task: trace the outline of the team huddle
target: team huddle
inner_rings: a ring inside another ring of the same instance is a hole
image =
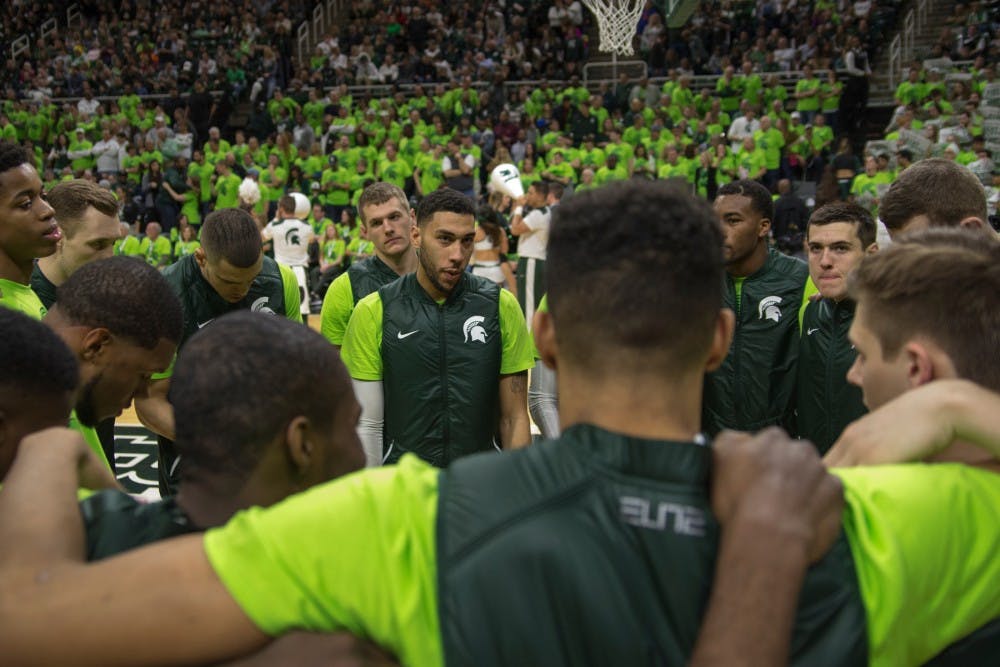
[[[511,233],[534,237],[543,250],[518,265],[518,295],[468,269],[483,240],[477,209],[465,193],[441,187],[412,206],[400,188],[382,181],[366,187],[357,203],[362,232],[374,253],[337,276],[324,297],[319,334],[302,324],[302,272],[264,255],[263,241],[284,238],[297,216],[294,196],[278,202],[280,224],[263,232],[245,209],[218,208],[203,221],[199,248],[162,272],[135,257],[109,257],[120,232],[112,201],[71,180],[46,195],[29,153],[0,142],[0,512],[0,663],[22,665],[363,664],[986,665],[1000,655],[1000,476],[1000,362],[1000,241],[988,224],[984,190],[972,173],[951,161],[927,159],[904,169],[879,204],[893,243],[879,248],[872,213],[851,203],[821,206],[808,218],[804,262],[772,248],[773,199],[759,183],[738,180],[721,187],[711,205],[674,183],[633,178],[559,198],[535,185],[515,201]],[[143,504],[118,488],[98,430],[133,402],[144,423],[160,437],[161,501]],[[532,443],[532,420],[546,438]]]

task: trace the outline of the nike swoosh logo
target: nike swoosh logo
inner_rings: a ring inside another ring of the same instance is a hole
[[[213,321],[214,321],[214,317],[213,319],[208,320],[197,325],[199,329],[200,329],[207,325]]]
[[[399,332],[397,333],[397,337],[400,341],[414,334],[419,332],[419,330],[415,330],[410,332],[403,334],[405,333]]]
[[[807,330],[807,336],[811,335],[815,332],[819,330],[818,326],[817,328],[812,328]]]

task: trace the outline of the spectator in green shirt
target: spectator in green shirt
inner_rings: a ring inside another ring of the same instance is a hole
[[[812,65],[807,63],[803,68],[803,77],[795,85],[796,110],[800,112],[804,123],[809,124],[820,108],[820,93],[821,81],[814,75]]]

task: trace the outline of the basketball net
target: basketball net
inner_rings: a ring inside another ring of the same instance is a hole
[[[583,0],[584,4],[591,10],[597,19],[599,32],[599,51],[621,55],[632,55],[634,51],[632,44],[637,28],[639,18],[643,12],[644,0]]]

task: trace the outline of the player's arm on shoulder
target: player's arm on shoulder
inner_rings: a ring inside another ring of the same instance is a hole
[[[134,405],[136,414],[142,424],[148,429],[156,434],[172,440],[174,438],[175,428],[173,409],[167,398],[170,385],[173,363],[165,374],[156,375],[151,379],[145,396],[134,398]]]
[[[967,380],[951,380],[937,380],[907,392],[849,425],[824,459],[827,465],[840,467],[918,461],[936,455],[957,440],[976,445],[1000,459],[1000,395]]]
[[[737,664],[750,667],[786,664],[799,593],[808,565],[822,557],[838,537],[844,497],[839,482],[825,471],[814,449],[806,443],[791,440],[781,431],[772,427],[753,437],[726,431],[713,441],[712,508],[721,528],[720,550],[709,602],[690,663],[692,667],[720,667]]]
[[[124,557],[85,566],[82,518],[76,502],[76,486],[90,483],[85,474],[89,450],[76,433],[65,429],[49,429],[25,438],[18,458],[0,493],[0,534],[5,548],[0,556],[0,578],[4,583],[4,595],[0,597],[0,642],[4,663],[99,665],[185,664],[233,657],[261,645],[266,639],[240,610],[209,567],[199,536],[166,543],[167,549],[134,552]],[[111,589],[142,591],[142,595],[106,595]],[[87,620],[98,614],[110,623],[96,628]],[[161,611],[170,618],[157,618]]]
[[[281,277],[285,307],[284,316],[290,320],[302,323],[302,316],[300,311],[301,303],[298,281],[293,271],[288,267],[280,263],[277,263]]]
[[[321,333],[328,341],[339,349],[342,344],[349,320],[354,307],[353,294],[349,273],[345,271],[332,282],[324,298],[321,314]]]
[[[107,667],[164,664],[201,664],[230,659],[259,649],[269,638],[252,623],[219,580],[206,558],[200,534],[167,541],[92,564],[66,560],[3,571],[5,595],[0,598],[0,643],[6,663],[27,665],[66,664]],[[138,593],[126,595],[107,595],[108,590],[126,590]],[[108,622],[96,625],[89,621],[97,615]]]

